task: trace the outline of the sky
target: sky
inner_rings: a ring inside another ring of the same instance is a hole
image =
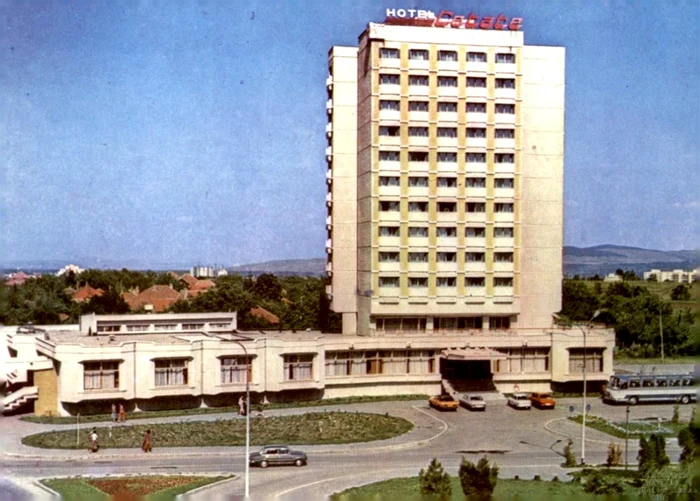
[[[53,2],[0,0],[0,264],[18,260],[75,260],[83,256],[154,263],[233,264],[324,256],[325,237],[325,149],[327,53],[332,45],[354,45],[369,21],[382,22],[386,8],[413,8],[524,17],[525,44],[566,46],[565,245],[583,246],[614,244],[666,250],[698,249],[700,101],[700,3],[696,1],[635,2],[629,1],[418,1],[406,3],[361,0],[333,1],[124,2],[73,1]]]

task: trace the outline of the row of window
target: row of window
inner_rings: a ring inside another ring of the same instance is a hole
[[[375,326],[376,330],[388,333],[411,332],[425,332],[427,321],[426,317],[374,317]],[[483,318],[479,316],[473,316],[469,317],[434,317],[433,322],[435,331],[446,331],[475,329],[479,330],[483,328]],[[490,316],[489,319],[489,330],[499,330],[510,329],[511,319],[509,316]]]
[[[390,374],[430,374],[435,373],[435,350],[393,350],[371,351],[354,351],[347,351],[325,352],[325,376],[344,376]]]
[[[451,177],[441,176],[436,178],[435,182],[437,187],[446,188],[458,188],[458,181],[457,177]],[[408,176],[406,181],[408,187],[428,187],[429,178],[426,176]],[[389,176],[381,175],[378,180],[379,186],[388,187],[399,187],[401,178],[398,176]],[[465,177],[465,185],[470,188],[486,188],[486,177]],[[514,189],[514,178],[495,178],[493,187],[501,189]]]
[[[408,103],[408,111],[419,112],[429,112],[430,101],[422,100],[410,100]],[[401,101],[397,99],[379,99],[379,109],[389,111],[400,111],[400,107]],[[458,109],[458,103],[453,101],[437,101],[437,112],[457,113]],[[495,103],[495,114],[515,114],[515,104],[505,103]],[[487,103],[474,103],[466,102],[466,111],[470,113],[486,113]]]
[[[408,162],[429,162],[430,152],[422,151],[408,151]],[[465,152],[465,159],[466,163],[486,163],[487,154],[478,152]],[[494,163],[499,164],[513,164],[515,161],[515,154],[511,153],[494,153]],[[391,151],[381,150],[379,153],[379,161],[400,161],[400,151]],[[457,152],[437,152],[437,162],[453,163],[457,162]]]
[[[379,263],[400,263],[400,251],[380,251],[378,257]],[[435,262],[457,262],[457,253],[453,251],[448,252],[442,251],[438,251],[435,255]],[[513,252],[505,251],[499,251],[493,253],[493,261],[499,263],[513,263]],[[465,262],[486,262],[486,257],[484,252],[466,252],[464,257]],[[408,262],[429,262],[428,257],[428,252],[408,252]],[[456,228],[446,228],[454,231],[454,235],[447,236],[456,236]],[[437,236],[441,236],[439,232]]]
[[[408,237],[428,238],[429,234],[429,227],[415,226],[408,226]],[[379,237],[400,237],[400,226],[379,226]],[[467,226],[465,229],[465,236],[469,238],[486,238],[486,228],[482,227],[473,227]],[[513,238],[514,232],[513,227],[493,227],[493,236],[496,238]],[[436,231],[437,236],[443,236],[445,237],[456,236],[457,232],[456,228],[452,227],[438,227]]]
[[[408,54],[408,60],[429,61],[429,50],[425,49],[409,49]],[[458,62],[458,52],[451,50],[437,50],[437,60],[445,62]],[[487,52],[477,51],[469,51],[466,55],[466,61],[474,63],[487,63]],[[400,50],[396,48],[380,48],[379,55],[380,59],[400,59]],[[516,58],[515,54],[509,53],[495,53],[495,62],[499,64],[515,64]]]
[[[400,126],[379,126],[379,136],[386,137],[400,137],[401,130]],[[455,127],[436,127],[436,137],[451,138],[458,138],[458,129]],[[407,131],[409,137],[429,137],[429,127],[425,126],[409,126]],[[487,132],[486,127],[467,127],[465,132],[466,138],[486,138]],[[496,128],[494,134],[496,138],[513,139],[515,136],[515,130],[511,128]]]
[[[172,323],[158,323],[154,324],[134,324],[132,325],[98,324],[97,331],[101,333],[114,332],[148,332],[152,326],[154,331],[174,331],[178,329],[178,324]],[[204,330],[206,323],[183,323],[180,330],[186,331],[199,330]],[[232,324],[230,323],[209,323],[209,329],[230,329]]]
[[[394,276],[380,276],[378,280],[378,284],[380,288],[396,288],[400,287],[400,277]],[[457,287],[457,277],[450,276],[435,277],[435,283],[436,287]],[[429,286],[429,277],[408,277],[408,288],[424,288]],[[467,287],[485,287],[486,281],[485,277],[465,277],[464,284]],[[493,277],[493,287],[513,287],[513,277]]]
[[[408,201],[407,210],[411,212],[425,213],[429,212],[429,201]],[[379,201],[379,212],[399,212],[401,202],[397,201]],[[514,213],[514,203],[510,202],[494,202],[493,207],[493,213]],[[457,202],[436,202],[436,208],[438,213],[457,213]],[[470,213],[486,213],[486,202],[467,202],[465,205],[465,212]]]
[[[458,88],[458,76],[437,76],[437,87],[449,87]],[[466,87],[473,88],[487,88],[487,77],[471,77],[466,77]],[[400,74],[379,74],[379,81],[381,85],[400,85]],[[429,75],[408,75],[408,82],[410,86],[429,86]],[[515,79],[511,78],[495,78],[495,89],[516,89],[516,84]]]

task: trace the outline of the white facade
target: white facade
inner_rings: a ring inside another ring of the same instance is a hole
[[[670,271],[663,271],[659,269],[654,269],[643,273],[644,280],[648,280],[654,277],[659,282],[666,282],[666,281],[682,283],[692,283],[700,277],[700,269],[689,271],[678,269]]]

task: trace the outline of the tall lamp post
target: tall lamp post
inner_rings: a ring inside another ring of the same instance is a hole
[[[233,339],[228,341],[238,344],[243,350],[246,363],[245,378],[246,404],[246,431],[245,454],[245,499],[249,499],[250,493],[250,466],[249,461],[250,451],[250,401],[249,380],[250,362],[247,350],[245,346],[241,341],[252,341],[252,338],[241,336],[234,332],[231,334],[238,337],[240,339]]]
[[[588,331],[593,320],[599,316],[600,311],[596,310],[590,320],[586,324],[585,329],[580,325],[576,324],[581,330],[583,334],[583,398],[582,421],[582,432],[581,439],[582,443],[581,456],[581,465],[585,464],[585,433],[586,429],[587,401],[587,362],[586,358],[587,336]]]

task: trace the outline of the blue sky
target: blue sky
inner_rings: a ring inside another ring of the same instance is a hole
[[[325,236],[325,84],[328,49],[333,45],[353,45],[369,21],[382,21],[387,6],[523,17],[526,44],[567,46],[565,244],[583,246],[610,243],[668,250],[698,248],[700,100],[700,10],[696,1],[639,2],[555,1],[432,2],[306,1],[164,2],[31,2],[2,0],[0,46],[0,262],[22,259],[73,259],[82,256],[162,262],[228,264],[323,256]]]

